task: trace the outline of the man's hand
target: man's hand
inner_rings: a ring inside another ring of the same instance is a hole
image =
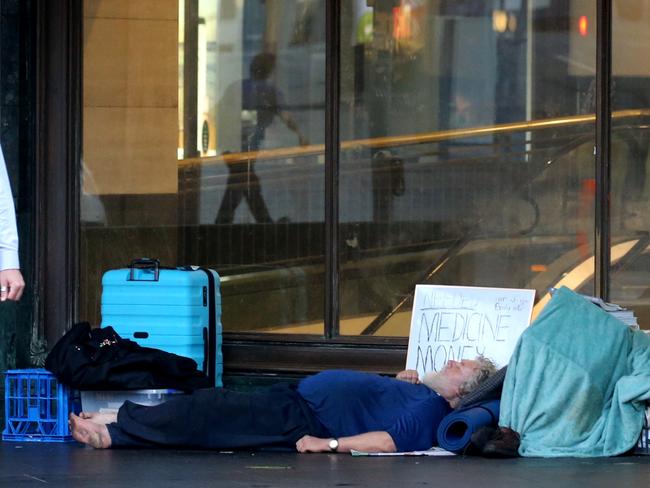
[[[310,452],[314,453],[321,452],[330,452],[329,443],[330,439],[325,439],[312,436],[306,435],[297,441],[296,446],[297,451],[301,453],[305,453]]]
[[[419,384],[420,382],[418,372],[415,370],[404,370],[397,374],[396,377],[397,379],[408,382],[414,384]]]
[[[3,302],[7,300],[11,300],[15,301],[20,300],[21,296],[22,296],[25,285],[21,272],[17,269],[9,269],[0,271],[0,301]]]

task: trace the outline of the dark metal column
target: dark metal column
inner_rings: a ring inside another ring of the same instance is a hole
[[[82,92],[81,79],[82,71],[83,21],[81,0],[64,0],[57,2],[37,0],[36,93],[36,157],[37,163],[36,180],[37,204],[36,255],[34,266],[37,271],[37,285],[35,303],[35,324],[44,323],[44,334],[50,348],[76,319],[79,276],[79,173],[81,156]]]
[[[611,239],[610,230],[611,150],[611,96],[612,36],[612,0],[597,0],[597,49],[596,72],[596,175],[595,230],[595,273],[594,277],[595,295],[609,300],[609,280]]]
[[[199,8],[197,0],[185,0],[184,5],[185,9],[183,61],[183,132],[184,158],[191,158],[199,156],[197,148],[197,110],[198,104],[197,97],[198,75],[198,38]]]
[[[338,0],[327,0],[326,5],[326,94],[325,149],[325,272],[326,279],[325,284],[324,318],[325,322],[325,337],[330,339],[339,335],[339,248],[338,244],[339,192],[338,182],[339,174],[339,127],[340,75],[340,6]]]

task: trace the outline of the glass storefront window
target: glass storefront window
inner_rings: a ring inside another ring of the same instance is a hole
[[[648,127],[650,112],[650,67],[638,60],[645,58],[650,37],[648,30],[650,19],[650,1],[646,0],[613,3],[612,35],[612,104],[614,113],[612,123],[611,190],[611,221],[610,228],[613,243],[627,240],[632,244],[616,263],[612,263],[610,294],[611,300],[633,309],[642,328],[650,329],[650,289],[648,277],[650,270],[648,231],[650,227],[648,207],[649,162],[650,134]],[[623,113],[626,117],[616,116]]]
[[[535,288],[543,305],[547,288],[563,283],[592,294],[594,268],[596,3],[590,0],[555,2],[544,0],[352,0],[341,3],[339,132],[339,291],[341,336],[408,336],[412,294],[416,283]],[[136,0],[129,2],[84,0],[84,94],[80,317],[98,323],[101,273],[142,256],[153,257],[168,265],[196,264],[216,269],[222,276],[224,331],[309,334],[320,340],[324,334],[325,168],[330,162],[324,151],[325,114],[333,101],[325,100],[325,0]],[[612,297],[633,305],[646,291],[637,274],[626,272],[627,255],[644,256],[647,139],[645,134],[646,74],[638,59],[650,2],[614,2],[614,113],[612,139]]]
[[[595,2],[580,1],[560,2],[536,1],[408,1],[345,2],[342,21],[341,172],[341,330],[343,334],[408,336],[412,295],[415,283],[535,288],[542,297],[549,286],[557,284],[567,271],[593,254],[594,188],[594,119],[582,115],[593,114],[591,103],[595,72],[595,37],[589,37],[595,27]],[[580,31],[582,17],[590,18],[589,33]]]
[[[136,0],[128,2],[89,0],[84,1],[84,118],[80,317],[98,324],[101,274],[108,269],[122,267],[135,258],[148,256],[171,266],[193,264],[216,269],[222,276],[223,319],[224,331],[293,332],[323,335],[323,224],[325,28],[324,0],[226,0],[219,2],[200,0]]]

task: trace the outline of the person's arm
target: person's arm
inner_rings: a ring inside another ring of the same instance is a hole
[[[24,287],[24,281],[21,273],[19,270],[18,247],[18,240],[13,200],[4,159],[0,147],[0,301],[11,300],[19,300],[22,294]]]
[[[352,449],[365,452],[396,452],[396,446],[391,436],[386,431],[377,431],[351,436],[338,438],[339,446],[335,452],[342,453],[349,453]],[[296,446],[297,451],[303,453],[314,452],[312,453],[325,452],[332,452],[328,444],[333,438],[320,438],[308,435],[306,435],[297,441]]]
[[[299,140],[299,144],[302,146],[310,144],[309,143],[308,139],[301,133],[297,124],[290,113],[285,110],[279,110],[279,116],[288,128],[296,134]]]

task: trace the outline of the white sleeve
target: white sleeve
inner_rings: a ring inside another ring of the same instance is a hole
[[[18,246],[18,239],[14,206],[4,157],[0,146],[0,270],[11,269],[19,269]]]

